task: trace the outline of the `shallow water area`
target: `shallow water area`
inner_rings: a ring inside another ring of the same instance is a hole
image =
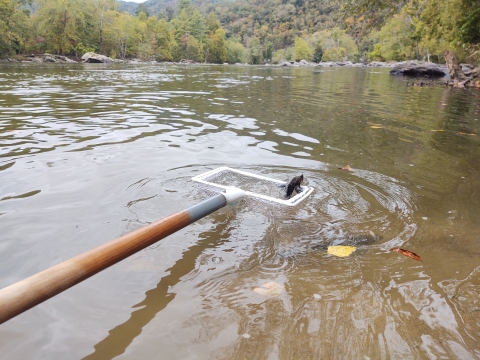
[[[147,359],[152,358],[183,359],[480,359],[480,168],[479,145],[480,92],[472,90],[406,86],[407,79],[389,76],[387,69],[334,68],[320,72],[312,68],[217,66],[54,64],[0,64],[0,287],[6,286],[149,223],[200,202],[214,193],[190,180],[193,176],[225,166],[284,181],[303,173],[306,184],[316,190],[294,208],[248,198],[208,216],[0,326],[0,359]],[[342,258],[326,253],[331,245],[356,246],[352,255]],[[420,262],[390,251],[394,246],[410,250],[422,257]],[[257,186],[256,190],[280,197],[283,192]]]

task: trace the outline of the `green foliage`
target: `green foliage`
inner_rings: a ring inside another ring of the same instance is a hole
[[[181,10],[186,10],[187,12],[188,13],[192,6],[190,0],[179,0],[177,9],[180,14],[183,11]]]
[[[214,12],[210,12],[207,17],[206,22],[206,26],[208,30],[210,33],[215,31],[220,28],[221,28],[221,25],[219,20],[217,16]]]
[[[0,58],[9,55],[21,53],[25,48],[25,46],[28,41],[29,34],[31,33],[31,28],[27,14],[23,11],[22,2],[10,0],[0,0]]]
[[[40,0],[40,7],[37,12],[36,17],[37,26],[45,39],[47,44],[47,51],[63,54],[68,54],[75,46],[74,44],[81,39],[82,31],[87,25],[84,11],[86,7],[83,1],[73,0]]]
[[[169,6],[168,5],[165,9],[165,18],[167,22],[171,21],[174,17],[175,12],[173,8]]]
[[[248,44],[249,49],[248,52],[247,59],[248,57],[248,62],[252,64],[263,64],[264,62],[264,49],[260,41],[257,37],[253,37],[249,39]]]
[[[218,0],[179,0],[175,11],[166,0],[150,1],[137,5],[129,10],[137,16],[117,11],[117,2],[113,0],[37,0],[31,15],[27,6],[32,0],[0,0],[0,56],[10,56],[31,51],[46,51],[63,54],[81,53],[88,48],[112,56],[171,61],[186,59],[219,63],[248,61],[253,64],[299,59],[314,60],[355,60],[368,52],[369,59],[400,60],[415,58],[441,58],[444,49],[454,49],[462,61],[474,52],[480,57],[480,7],[477,0],[404,0],[392,2],[385,0]]]
[[[319,49],[322,51],[322,61],[332,61],[355,60],[358,55],[358,48],[353,38],[343,30],[337,27],[330,30],[325,30],[314,33],[309,39],[310,48]]]
[[[383,61],[385,60],[382,55],[382,46],[380,43],[376,43],[378,44],[375,44],[372,51],[368,53],[368,60],[371,61]]]
[[[380,42],[382,54],[387,60],[399,60],[417,57],[429,59],[432,53],[438,60],[445,49],[454,49],[461,59],[479,48],[480,38],[480,5],[478,0],[404,0],[392,2],[385,0],[348,0],[343,12],[349,23],[350,32],[360,33],[370,29],[380,30],[374,34]]]
[[[150,12],[147,7],[144,3],[140,3],[135,11],[135,15],[138,17],[141,13],[144,13],[147,18],[150,16]]]
[[[294,52],[294,56],[297,61],[304,59],[304,60],[311,61],[313,58],[313,50],[308,46],[307,41],[301,38],[297,38],[296,40],[295,38],[295,44],[293,52]]]
[[[341,47],[333,47],[325,50],[322,57],[322,61],[345,61],[347,52],[345,48]]]
[[[290,48],[282,49],[278,50],[274,52],[273,57],[273,63],[277,64],[286,61],[293,61],[294,59],[293,51],[293,47],[288,47]]]
[[[76,54],[76,57],[80,57],[84,55],[85,53],[90,52],[95,52],[95,48],[88,46],[83,45],[83,44],[84,43],[80,42],[75,46],[74,50]]]
[[[211,63],[224,63],[227,59],[227,49],[225,43],[225,31],[220,27],[215,30],[211,32],[207,40],[206,45],[206,51],[205,60]]]
[[[415,27],[410,16],[404,12],[395,15],[387,21],[380,31],[374,32],[371,36],[376,42],[373,51],[368,54],[369,59],[402,61],[403,60],[411,59],[416,57],[416,49],[417,43],[415,35]]]
[[[480,5],[478,1],[472,0],[462,0],[461,3],[461,15],[457,21],[457,25],[459,28],[459,39],[462,43],[467,44],[480,44]]]
[[[317,44],[314,49],[313,52],[313,62],[317,63],[321,62],[323,55],[323,50],[320,44]]]
[[[154,33],[156,44],[154,53],[157,61],[172,61],[173,59],[172,55],[173,39],[173,34],[172,36],[173,29],[169,23],[165,19],[161,19],[156,25],[154,29]]]
[[[233,38],[226,40],[225,45],[226,45],[227,55],[227,62],[231,64],[238,63],[243,63],[245,60],[245,53],[246,55],[245,47],[240,43],[238,39],[234,38]]]

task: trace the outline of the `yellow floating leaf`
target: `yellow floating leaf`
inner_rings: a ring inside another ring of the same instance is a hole
[[[375,125],[371,125],[373,126],[370,126],[370,128],[377,129],[384,128],[381,126]]]
[[[274,297],[279,296],[282,292],[284,288],[284,287],[276,282],[272,281],[271,281],[264,284],[259,287],[253,289],[253,291],[261,295]]]
[[[445,130],[429,130],[432,132],[445,132]]]
[[[329,246],[327,252],[329,254],[334,255],[340,257],[346,257],[350,255],[356,250],[356,246]]]

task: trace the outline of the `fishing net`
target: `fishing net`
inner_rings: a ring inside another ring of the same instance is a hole
[[[313,188],[306,186],[302,186],[302,192],[298,193],[294,192],[295,195],[290,197],[290,199],[285,199],[285,188],[280,186],[286,183],[280,180],[274,179],[240,170],[225,167],[221,167],[193,177],[192,180],[209,186],[221,189],[226,189],[229,187],[235,187],[245,191],[247,196],[274,202],[280,204],[290,206],[294,206],[309,196],[312,192]]]

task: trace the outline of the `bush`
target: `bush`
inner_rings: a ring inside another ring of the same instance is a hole
[[[300,60],[305,59],[303,60],[311,61],[313,57],[313,50],[308,46],[307,41],[302,38],[299,38],[295,39],[295,46],[293,51],[294,53],[295,60],[299,61]]]
[[[382,47],[380,43],[376,43],[378,44],[375,44],[372,51],[368,53],[368,60],[371,61],[384,61],[384,57],[383,59],[382,54],[381,47]]]
[[[245,50],[244,46],[240,43],[238,39],[233,38],[232,39],[228,39],[225,43],[227,51],[227,62],[231,64],[238,63],[244,63],[245,61]]]
[[[286,61],[292,61],[293,57],[293,47],[290,47],[286,49],[281,49],[274,52],[272,61],[275,65],[276,64]]]

